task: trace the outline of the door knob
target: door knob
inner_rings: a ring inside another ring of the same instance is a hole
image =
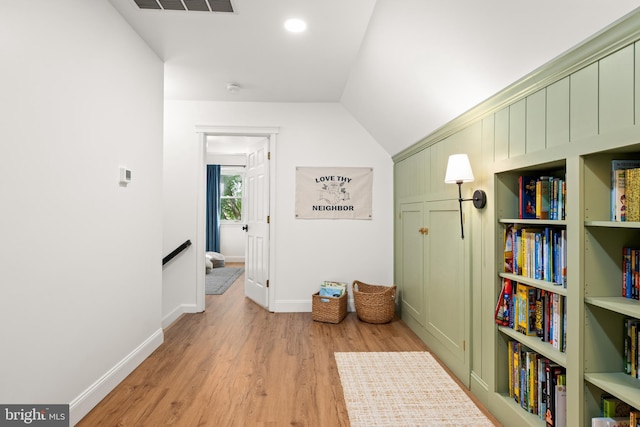
[[[246,233],[248,230],[248,225],[245,224],[242,228],[242,231],[243,229]]]

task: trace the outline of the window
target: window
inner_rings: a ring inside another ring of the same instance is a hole
[[[244,174],[240,171],[236,169],[228,169],[222,168],[221,173],[221,212],[220,217],[221,221],[229,221],[238,222],[242,221],[242,210],[243,182]]]

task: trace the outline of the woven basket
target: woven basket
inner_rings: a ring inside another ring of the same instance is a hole
[[[330,323],[340,323],[345,317],[347,313],[347,295],[346,291],[341,297],[320,296],[319,292],[312,295],[312,319],[315,321]]]
[[[355,307],[358,318],[362,321],[369,323],[388,323],[394,318],[395,311],[396,285],[388,286],[374,285],[368,284],[355,280],[352,286]]]

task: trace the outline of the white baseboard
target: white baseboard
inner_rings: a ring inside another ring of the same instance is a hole
[[[182,304],[177,306],[177,307],[165,316],[163,318],[161,324],[162,328],[165,329],[169,326],[183,314],[188,313],[194,313],[199,312],[195,304]]]
[[[244,263],[245,261],[245,257],[243,256],[225,256],[225,262],[240,262]]]
[[[148,338],[135,349],[77,397],[70,404],[70,425],[74,426],[87,414],[110,392],[151,354],[155,350],[162,344],[164,338],[162,329],[159,329]]]

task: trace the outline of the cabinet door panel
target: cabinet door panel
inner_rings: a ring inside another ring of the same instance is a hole
[[[402,304],[402,310],[415,319],[423,327],[425,322],[424,301],[424,285],[423,266],[424,256],[423,243],[424,239],[423,235],[419,230],[423,228],[424,215],[423,210],[423,203],[409,203],[401,205],[400,233],[402,237],[400,245],[400,296]]]
[[[467,270],[463,241],[460,236],[459,214],[457,201],[426,202],[426,226],[429,230],[425,254],[426,258],[425,268],[427,329],[453,357],[447,357],[447,364],[463,383],[469,375],[468,359],[465,349],[465,342],[468,331],[468,291],[465,284],[465,277]],[[466,230],[468,237],[471,230]]]

